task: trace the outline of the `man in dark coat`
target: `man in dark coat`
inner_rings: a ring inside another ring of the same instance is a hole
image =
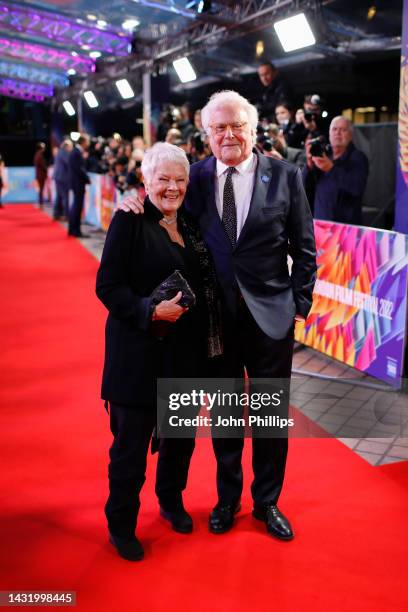
[[[86,161],[83,154],[89,149],[90,143],[89,135],[81,135],[77,143],[70,154],[69,159],[69,174],[70,188],[73,192],[74,198],[69,213],[68,235],[84,238],[88,235],[81,233],[81,215],[83,209],[86,185],[91,183],[86,170]]]
[[[53,213],[53,218],[57,220],[64,216],[68,219],[69,213],[69,190],[70,186],[69,177],[69,157],[73,147],[72,141],[68,140],[62,141],[62,143],[54,161],[53,176],[56,188],[56,198]]]
[[[307,164],[303,169],[303,178],[308,196],[313,205],[314,218],[324,220],[352,224],[362,224],[362,199],[366,185],[368,174],[368,160],[364,153],[356,149],[352,142],[352,123],[341,115],[331,120],[329,136],[331,147],[331,152],[322,152],[322,155],[316,156],[311,149],[310,142],[306,143]]]
[[[275,108],[281,103],[291,104],[293,97],[292,89],[285,78],[271,62],[265,62],[258,67],[258,75],[263,87],[263,91],[261,95],[261,101],[258,105],[259,114],[261,119],[266,119],[269,121],[275,121]]]

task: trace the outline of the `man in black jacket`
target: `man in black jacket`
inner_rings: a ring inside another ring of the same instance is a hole
[[[84,152],[88,150],[90,145],[90,140],[89,136],[84,134],[80,136],[75,147],[70,154],[68,163],[69,171],[69,178],[70,188],[73,192],[74,198],[69,213],[68,235],[78,237],[85,238],[88,236],[81,232],[81,215],[83,209],[86,185],[91,183],[86,170],[86,161],[84,157]]]
[[[275,115],[275,108],[281,103],[291,104],[293,98],[293,94],[290,86],[285,78],[271,62],[265,62],[258,67],[258,75],[263,87],[263,91],[261,97],[261,102],[258,106],[260,118],[272,122],[276,120]]]
[[[292,365],[294,321],[306,318],[311,306],[316,270],[313,221],[303,187],[300,171],[291,164],[266,157],[254,151],[258,115],[255,107],[235,91],[225,91],[213,95],[201,113],[203,125],[208,134],[213,156],[192,165],[185,207],[198,220],[202,235],[213,258],[223,300],[224,352],[214,375],[231,378],[243,377],[245,367],[249,378],[290,379]],[[254,479],[251,488],[254,505],[253,516],[265,522],[269,533],[283,540],[293,539],[293,531],[288,520],[276,506],[283,484],[288,444],[287,437],[253,436],[252,444]],[[212,533],[221,534],[232,528],[235,514],[239,511],[243,482],[241,461],[244,439],[239,437],[212,438],[217,462],[217,480],[218,502],[210,515],[209,528]],[[141,212],[144,208],[134,199],[128,199],[121,208]],[[290,275],[287,262],[289,251],[293,261]]]

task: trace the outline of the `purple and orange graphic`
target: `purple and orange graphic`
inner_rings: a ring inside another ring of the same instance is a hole
[[[319,220],[314,222],[317,249],[318,277],[315,288],[313,306],[307,321],[296,326],[296,340],[397,387],[401,384],[406,323],[408,268],[408,236],[399,233],[334,223]]]

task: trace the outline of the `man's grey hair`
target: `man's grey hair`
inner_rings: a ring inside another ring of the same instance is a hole
[[[169,162],[182,165],[185,170],[187,177],[189,176],[190,166],[185,152],[180,148],[172,144],[160,142],[155,144],[145,152],[141,167],[142,174],[146,182],[150,182],[157,169],[160,167],[163,162]]]
[[[341,115],[335,116],[332,120],[330,124],[330,128],[331,128],[334,122],[340,119],[344,121],[345,122],[350,133],[354,132],[353,131],[353,124],[351,120]]]
[[[255,136],[258,122],[258,112],[255,106],[251,104],[248,100],[235,91],[231,90],[223,90],[212,95],[207,103],[201,110],[201,119],[203,126],[208,135],[211,129],[210,124],[212,114],[222,106],[232,106],[237,107],[243,110],[247,113],[248,119]]]

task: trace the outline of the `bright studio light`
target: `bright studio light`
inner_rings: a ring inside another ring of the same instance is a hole
[[[99,105],[98,101],[96,97],[92,91],[88,90],[83,93],[85,99],[87,103],[90,108],[97,108]]]
[[[77,142],[79,139],[81,134],[78,132],[71,132],[70,135],[70,137],[73,142]]]
[[[71,102],[69,101],[64,101],[63,103],[63,107],[68,116],[72,116],[76,115],[75,110]]]
[[[310,26],[304,13],[300,13],[300,14],[278,21],[273,25],[285,52],[289,52],[298,49],[314,45],[316,41]]]
[[[116,80],[115,84],[120,94],[123,99],[129,99],[135,96],[133,89],[127,80],[128,79],[121,79],[117,81]]]
[[[127,31],[130,32],[132,32],[136,27],[140,25],[140,21],[136,19],[126,19],[122,24],[122,28]]]
[[[89,54],[89,56],[93,59],[97,59],[101,57],[102,53],[99,51],[91,51]]]
[[[184,83],[196,80],[197,77],[193,67],[187,57],[184,57],[173,61],[173,66],[181,82]]]

